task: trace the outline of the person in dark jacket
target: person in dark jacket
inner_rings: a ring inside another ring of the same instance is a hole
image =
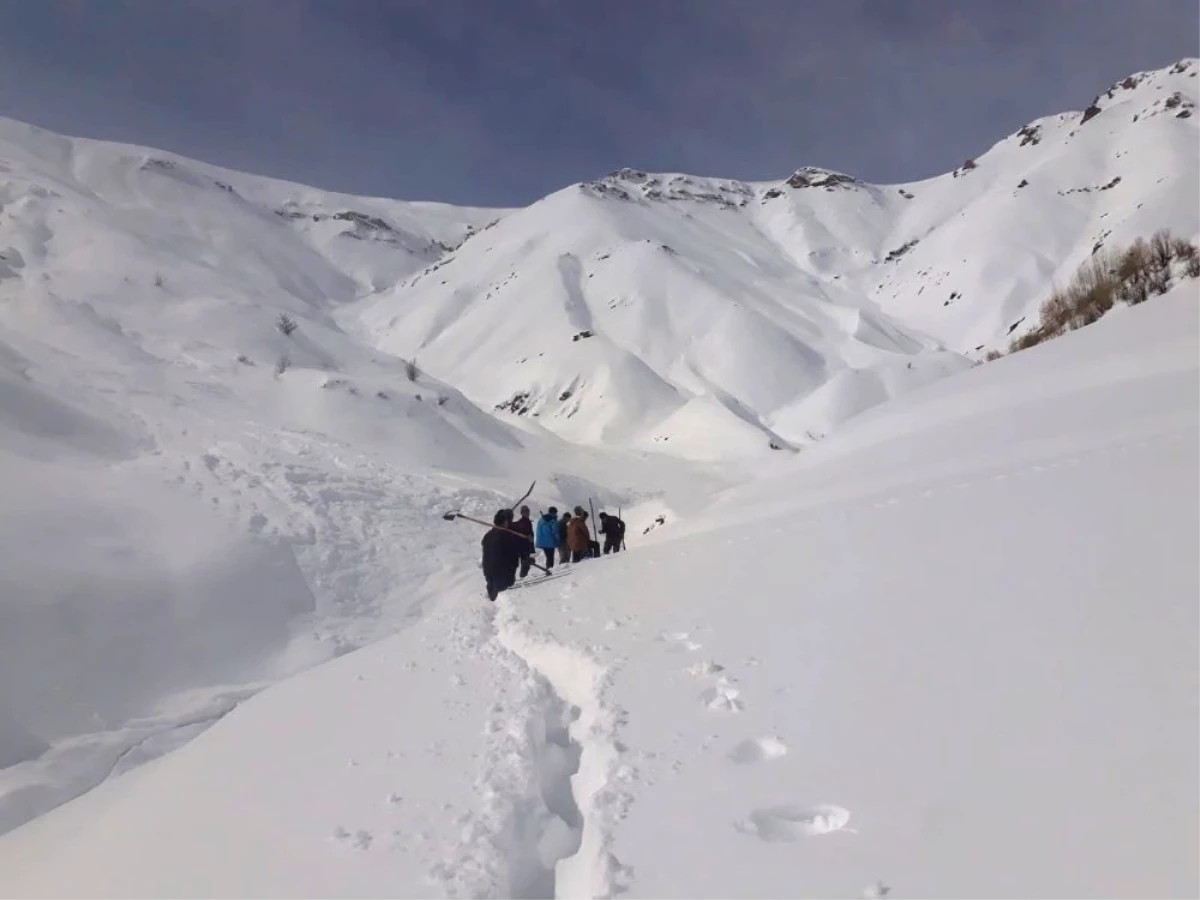
[[[559,563],[571,562],[571,555],[568,543],[568,530],[571,519],[571,513],[565,510],[559,522],[559,536],[558,545]]]
[[[535,546],[543,551],[545,558],[545,566],[548,570],[552,570],[555,562],[555,552],[559,543],[559,525],[556,507],[550,507],[548,511],[542,515],[536,525],[535,534]]]
[[[601,512],[598,517],[601,523],[597,533],[604,535],[603,553],[607,556],[610,552],[615,553],[621,551],[625,527],[624,522],[616,516]]]
[[[511,510],[501,510],[494,515],[494,526],[482,537],[482,567],[489,600],[495,601],[499,593],[515,585],[517,569],[523,555],[527,553],[524,538],[507,530],[511,519]]]
[[[534,547],[534,525],[530,518],[530,508],[523,505],[520,509],[520,517],[513,522],[510,527],[514,531],[527,537],[520,562],[520,570],[519,577],[524,578],[528,575],[533,561]]]

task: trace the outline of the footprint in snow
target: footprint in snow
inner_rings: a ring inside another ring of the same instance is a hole
[[[788,751],[787,745],[780,739],[768,736],[742,741],[730,751],[729,758],[735,763],[742,765],[752,764],[774,760],[786,755]]]
[[[365,850],[369,848],[373,840],[373,835],[368,831],[364,829],[359,829],[352,834],[345,829],[339,826],[333,831],[333,838],[354,848],[360,850]]]
[[[741,712],[744,708],[744,704],[738,699],[741,692],[723,681],[701,692],[700,698],[706,707],[714,711],[736,713]]]
[[[841,807],[829,804],[818,804],[813,806],[785,805],[754,810],[747,819],[734,824],[737,830],[768,842],[789,842],[838,831],[852,831],[846,827],[850,817],[849,811]]]
[[[671,645],[670,649],[674,652],[692,652],[701,649],[702,645],[690,640],[690,634],[687,632],[668,632],[661,635],[660,640],[666,642]]]
[[[691,666],[686,670],[688,674],[699,677],[709,677],[718,675],[725,670],[725,666],[710,660],[706,660],[695,664]]]

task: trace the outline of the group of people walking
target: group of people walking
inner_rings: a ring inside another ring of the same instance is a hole
[[[500,592],[514,585],[517,579],[527,577],[534,563],[534,552],[540,549],[544,558],[544,570],[549,573],[557,563],[578,563],[590,557],[619,552],[623,549],[625,526],[620,517],[600,512],[598,534],[604,537],[603,545],[593,538],[588,521],[589,513],[580,506],[559,516],[557,508],[552,506],[534,523],[528,506],[521,506],[519,518],[514,518],[512,509],[502,509],[495,514],[492,527],[482,540],[482,564],[489,599],[494,601]]]

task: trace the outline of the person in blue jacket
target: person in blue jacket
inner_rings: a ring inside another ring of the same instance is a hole
[[[548,570],[554,568],[555,551],[559,544],[560,532],[557,509],[553,506],[538,519],[535,531],[535,546],[544,552],[545,560],[545,566]]]

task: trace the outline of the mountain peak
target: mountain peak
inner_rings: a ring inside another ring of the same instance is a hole
[[[782,185],[769,189],[764,195],[764,201],[783,196],[785,187],[795,190],[814,188],[821,188],[827,191],[842,190],[851,190],[862,185],[860,181],[852,176],[832,170],[810,166],[806,166],[796,170]]]
[[[1163,91],[1169,82],[1195,77],[1199,67],[1197,58],[1184,58],[1168,67],[1134,73],[1114,83],[1106,90],[1096,95],[1080,117],[1079,124],[1084,124],[1099,115],[1110,107],[1129,100],[1132,92],[1151,87],[1157,91]],[[1176,109],[1177,113],[1188,113],[1178,117],[1185,118],[1190,116],[1191,103],[1185,106],[1180,89],[1171,94],[1176,99],[1167,109]],[[1176,84],[1176,88],[1182,88],[1183,84]],[[1193,86],[1191,93],[1196,93]],[[1146,110],[1138,115],[1144,115]]]
[[[708,178],[676,173],[657,174],[624,167],[593,181],[581,183],[579,188],[590,195],[627,201],[644,200],[655,202],[683,201],[710,204],[726,208],[743,208],[755,194],[750,184],[736,180]]]

